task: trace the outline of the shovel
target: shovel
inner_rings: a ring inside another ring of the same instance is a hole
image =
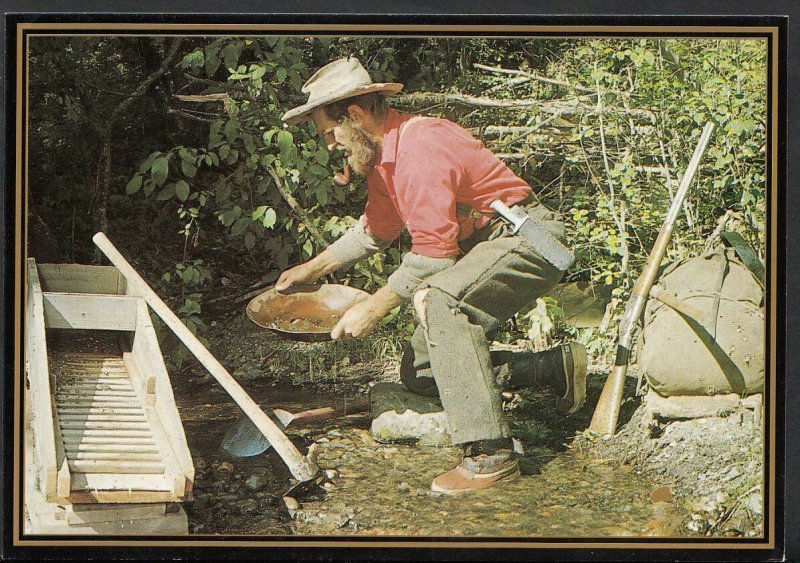
[[[268,436],[276,451],[286,464],[292,475],[298,482],[294,488],[310,486],[325,478],[316,462],[317,450],[314,443],[309,449],[307,454],[303,455],[280,429],[255,402],[229,373],[157,295],[125,259],[103,233],[99,232],[93,236],[93,241],[126,279],[129,293],[140,296],[165,323],[227,392],[264,435]]]
[[[238,424],[230,429],[222,440],[221,446],[223,450],[236,457],[249,457],[261,454],[270,448],[271,444],[267,438],[249,418],[243,418]],[[281,430],[285,429],[288,425],[294,421],[311,422],[325,420],[335,415],[335,411],[331,406],[303,411],[294,414],[282,409],[273,409],[272,411],[277,419],[277,424]]]

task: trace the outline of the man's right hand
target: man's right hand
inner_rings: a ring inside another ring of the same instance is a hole
[[[332,273],[336,271],[341,267],[341,262],[327,249],[306,263],[301,264],[283,272],[278,279],[275,286],[275,291],[282,292],[289,290],[292,286],[300,284],[310,284],[315,282],[324,275]]]
[[[321,276],[313,275],[316,273],[309,267],[310,263],[306,263],[294,267],[281,273],[275,286],[275,291],[282,292],[289,290],[293,286],[300,284],[307,284],[314,283]]]

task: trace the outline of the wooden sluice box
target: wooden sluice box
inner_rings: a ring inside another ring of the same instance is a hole
[[[108,529],[108,519],[101,527],[102,513],[124,520],[134,514],[142,524],[143,513],[171,514],[167,508],[190,497],[194,476],[194,468],[148,308],[143,299],[128,292],[124,278],[115,267],[68,264],[38,264],[28,258],[25,334],[26,342],[26,426],[25,473],[35,484],[26,482],[26,510],[33,529],[53,530],[59,526],[49,521],[54,504],[65,512],[55,511],[55,521],[84,522],[83,528]],[[141,528],[149,533],[163,529],[151,524]],[[179,506],[182,520],[177,529],[185,528],[186,515]],[[75,514],[92,514],[88,520]]]

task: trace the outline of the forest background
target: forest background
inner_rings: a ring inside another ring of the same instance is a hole
[[[343,163],[342,155],[328,153],[309,123],[284,128],[279,116],[305,101],[299,87],[317,68],[341,56],[356,55],[368,69],[374,81],[402,81],[406,88],[390,102],[398,110],[448,118],[469,129],[531,186],[544,203],[562,214],[577,260],[565,281],[582,281],[612,297],[610,312],[618,313],[644,263],[705,122],[713,121],[718,127],[694,182],[668,251],[670,261],[700,254],[716,242],[721,229],[738,231],[764,257],[766,222],[766,41],[757,39],[369,38],[277,36],[231,37],[75,37],[32,37],[29,62],[28,253],[40,262],[96,263],[101,258],[91,244],[91,234],[102,229],[193,330],[202,336],[208,323],[274,282],[282,269],[305,260],[342,234],[362,211],[367,191],[362,180],[340,189],[330,179]],[[559,323],[562,313],[555,299],[529,305],[508,328],[510,333],[570,332],[597,353],[609,351],[613,330],[582,332]],[[345,277],[345,282],[373,292],[397,266],[410,241],[402,236],[387,252],[359,265]],[[383,336],[400,342],[414,326],[407,308],[395,310],[384,322]]]

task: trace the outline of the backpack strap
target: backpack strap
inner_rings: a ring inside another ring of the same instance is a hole
[[[721,293],[724,283],[725,278],[729,271],[728,257],[726,252],[721,252],[721,263],[718,275],[716,286],[714,290],[714,298],[711,309],[708,315],[708,324],[707,329],[712,338],[716,339],[716,334],[719,311],[719,307],[722,294]]]
[[[743,263],[751,272],[762,287],[765,288],[765,274],[764,267],[756,254],[740,234],[732,231],[721,232],[721,238],[726,247],[732,247],[739,258]]]

